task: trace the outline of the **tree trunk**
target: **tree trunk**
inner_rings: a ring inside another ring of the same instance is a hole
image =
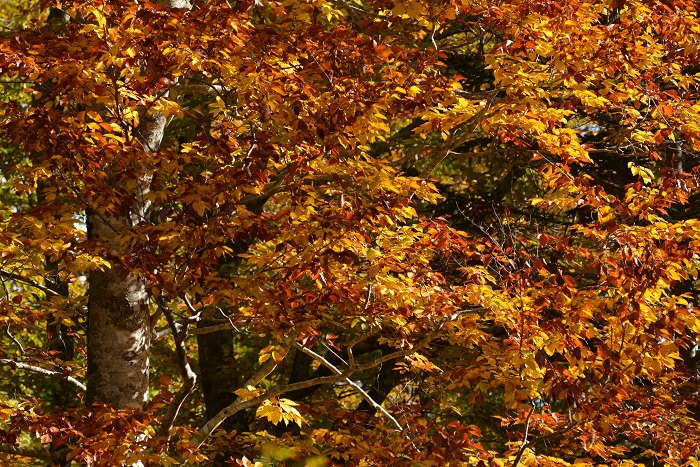
[[[72,361],[75,357],[75,346],[74,339],[69,335],[70,330],[66,325],[62,324],[62,317],[51,315],[48,320],[46,326],[48,342],[48,346],[53,360],[59,360],[63,362]],[[52,390],[52,402],[54,406],[62,408],[72,407],[76,406],[77,399],[75,386],[67,381],[63,380],[55,384]],[[68,283],[60,280],[58,273],[58,264],[47,259],[47,263],[46,268],[48,273],[46,277],[46,287],[57,293],[59,298],[67,299],[69,294]]]
[[[105,403],[115,408],[141,408],[148,401],[149,374],[150,330],[149,298],[144,282],[136,275],[128,271],[123,265],[113,262],[110,269],[91,272],[88,294],[88,359],[86,404]],[[150,207],[145,198],[151,182],[151,177],[143,173],[138,175],[139,179],[131,211],[108,220],[91,209],[87,214],[89,238],[102,240],[110,250],[117,250],[121,232],[145,219]],[[150,154],[159,149],[167,121],[161,114],[148,114],[144,111],[140,116],[140,122],[136,134],[146,153]],[[188,0],[167,0],[158,2],[172,8],[192,8]]]
[[[62,323],[63,317],[61,307],[57,307],[60,311],[47,317],[46,328],[47,346],[52,360],[60,362],[72,361],[75,357],[75,342],[71,336],[69,327]],[[46,300],[66,301],[69,296],[69,289],[68,282],[61,280],[59,272],[59,261],[52,260],[48,254],[45,258],[45,287],[55,293],[55,298],[47,294]],[[75,386],[64,379],[54,385],[52,389],[52,405],[61,408],[74,407],[78,404],[78,400]],[[38,205],[45,201],[45,186],[43,182],[38,184],[37,195]]]
[[[113,263],[109,269],[92,272],[90,276],[88,310],[88,362],[86,403],[91,404],[96,402],[108,404],[116,408],[139,408],[148,400],[149,375],[150,327],[149,300],[145,284],[137,275],[128,272],[121,264]],[[87,213],[89,239],[100,239],[112,250],[117,250],[121,233],[127,228],[137,224],[146,217],[150,206],[145,199],[151,180],[151,176],[141,175],[135,195],[135,203],[130,212],[109,220],[92,210]],[[166,120],[161,114],[142,116],[137,133],[146,153],[150,154],[158,149],[163,136]]]
[[[88,312],[88,371],[86,403],[91,404],[97,402],[105,403],[117,408],[140,407],[148,400],[150,330],[147,292],[143,282],[136,276],[128,273],[119,265],[114,264],[109,270],[92,272],[90,276]],[[97,236],[106,241],[104,234],[108,229],[102,221],[95,221],[94,216],[89,216],[91,238]]]
[[[206,410],[207,419],[211,419],[222,410],[236,400],[238,396],[232,392],[240,386],[242,378],[236,366],[233,345],[233,332],[226,330],[203,334],[199,334],[197,338],[199,353],[200,379]],[[234,417],[230,417],[225,420],[223,426],[226,431],[235,430],[240,433],[248,430],[248,422],[243,412]],[[205,327],[221,323],[203,319],[198,323],[198,327]]]

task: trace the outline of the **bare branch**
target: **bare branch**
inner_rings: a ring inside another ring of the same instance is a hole
[[[185,342],[188,332],[188,323],[181,327],[175,320],[172,312],[162,300],[160,306],[167,320],[174,338],[177,357],[184,383],[175,396],[164,418],[160,431],[163,436],[169,437],[169,433],[186,397],[190,394],[196,384],[197,376],[192,369],[187,358],[187,350]]]
[[[6,359],[0,359],[0,363],[9,366],[14,369],[26,370],[47,376],[55,377],[63,379],[71,383],[82,391],[86,391],[86,386],[76,379],[61,372],[50,370],[27,364]]]
[[[517,467],[521,460],[528,443],[528,438],[530,421],[531,417],[534,413],[535,407],[534,403],[533,403],[529,412],[526,419],[525,426],[524,436],[517,454],[512,466],[513,467]]]
[[[18,274],[14,273],[4,270],[0,270],[0,276],[8,279],[17,281],[29,285],[42,291],[48,295],[55,296],[61,295],[55,291],[48,288],[29,278],[27,278]]]
[[[5,331],[6,334],[18,348],[19,351],[21,355],[25,355],[25,351],[22,345],[14,336],[11,332],[10,326],[9,322]]]
[[[360,393],[366,401],[376,409],[380,411],[395,424],[399,432],[403,432],[404,428],[387,410],[371,398],[368,393],[361,388],[357,383],[348,377],[346,377],[345,381]],[[298,343],[295,343],[295,347],[318,361],[338,375],[342,375],[343,372],[323,357],[311,350]]]

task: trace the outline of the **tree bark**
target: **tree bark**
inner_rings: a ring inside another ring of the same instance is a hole
[[[62,324],[62,318],[59,316],[50,316],[46,325],[48,343],[48,347],[54,360],[59,360],[64,362],[73,360],[75,356],[75,345],[74,340],[70,335],[70,330],[67,325]],[[74,407],[78,401],[75,386],[65,381],[62,381],[52,388],[52,402],[54,406],[63,408]],[[47,260],[47,268],[46,287],[56,292],[57,296],[62,298],[67,299],[69,294],[68,283],[60,280],[58,273],[58,265],[54,262]],[[53,297],[47,297],[48,300]]]
[[[139,408],[148,401],[149,373],[150,332],[149,298],[145,283],[136,275],[127,271],[123,265],[113,262],[110,269],[91,272],[88,295],[88,361],[86,402],[90,404],[98,402],[108,404],[115,408]],[[118,250],[120,235],[128,228],[137,224],[146,217],[150,206],[145,198],[152,177],[141,174],[139,179],[131,211],[111,219],[107,219],[92,209],[87,214],[89,239],[102,240],[110,250]],[[137,133],[147,155],[159,149],[167,120],[160,114],[142,116]]]
[[[233,350],[233,333],[227,330],[197,335],[199,354],[200,379],[206,410],[207,419],[211,419],[223,409],[235,401],[238,396],[232,392],[241,386],[242,380],[240,373],[236,366]],[[243,413],[227,418],[223,425],[226,431],[235,430],[240,433],[248,430],[248,420]],[[198,323],[198,327],[205,327],[219,323],[203,319]]]
[[[138,277],[128,273],[118,265],[112,265],[111,269],[93,272],[90,277],[88,315],[88,361],[87,404],[99,402],[108,404],[116,408],[140,407],[148,400],[150,334],[149,325],[148,297],[144,284]],[[92,219],[90,233],[93,238],[97,232],[107,230],[104,226]]]
[[[88,360],[86,404],[105,403],[115,408],[140,408],[148,401],[149,374],[150,330],[149,298],[144,281],[114,260],[110,269],[91,272],[88,294]],[[134,203],[130,211],[108,219],[93,210],[87,210],[88,238],[101,240],[111,250],[118,250],[121,234],[146,218],[150,207],[146,198],[152,177],[142,172],[138,176]],[[140,123],[135,133],[146,153],[151,154],[159,149],[167,122],[162,114],[147,114],[145,110],[140,116]],[[166,0],[158,2],[172,8],[187,9],[191,8],[190,0]]]
[[[46,328],[47,345],[52,360],[63,362],[72,361],[75,357],[75,343],[70,334],[71,329],[62,322],[62,314],[60,310],[55,314],[51,314],[47,317]],[[69,296],[68,282],[61,280],[59,272],[59,261],[52,260],[50,256],[45,256],[45,288],[53,293],[46,293],[46,300],[66,301]],[[79,403],[74,385],[64,380],[59,382],[52,387],[52,404],[59,408],[75,407]],[[40,182],[37,192],[37,200],[39,204],[45,201],[44,191],[46,186]]]

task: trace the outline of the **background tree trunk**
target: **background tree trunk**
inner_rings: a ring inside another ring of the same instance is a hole
[[[236,400],[238,396],[233,391],[240,387],[241,379],[240,373],[237,369],[233,350],[233,332],[226,330],[203,334],[199,334],[197,338],[199,353],[200,380],[206,409],[206,415],[209,420]],[[226,431],[236,430],[238,433],[248,431],[248,421],[243,411],[235,417],[230,417],[225,420],[223,426]],[[206,327],[221,323],[203,319],[198,323],[198,327]]]

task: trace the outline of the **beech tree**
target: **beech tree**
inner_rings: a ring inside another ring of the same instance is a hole
[[[697,301],[700,242],[697,231],[700,56],[698,6],[689,0],[533,1],[324,0],[155,2],[78,0],[62,3],[45,1],[27,10],[6,3],[8,22],[0,40],[2,185],[0,192],[1,365],[0,452],[6,462],[64,465],[341,465],[612,465],[697,465],[700,446]]]

